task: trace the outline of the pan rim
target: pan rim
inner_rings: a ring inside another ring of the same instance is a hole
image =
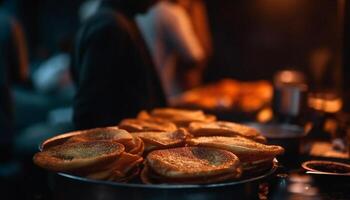
[[[268,177],[275,173],[278,167],[278,162],[276,158],[274,158],[273,163],[273,165],[271,169],[263,174],[260,175],[255,177],[251,177],[241,180],[237,181],[220,183],[208,184],[198,185],[200,184],[188,184],[190,185],[184,184],[185,185],[179,184],[154,184],[132,183],[121,183],[109,181],[95,180],[68,174],[64,173],[56,173],[57,175],[76,181],[80,181],[83,183],[88,183],[93,184],[110,186],[117,187],[130,188],[153,189],[195,189],[212,188],[216,188],[225,187],[244,184],[257,181]]]

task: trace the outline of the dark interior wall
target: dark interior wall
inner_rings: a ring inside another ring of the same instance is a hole
[[[328,48],[333,56],[336,51],[339,40],[335,36],[338,30],[337,23],[337,0],[309,0],[305,1],[285,0],[253,0],[249,1],[243,0],[220,0],[214,1],[210,0],[206,0],[210,24],[212,32],[215,51],[214,55],[206,74],[206,81],[216,80],[226,76],[243,80],[270,79],[275,72],[288,66],[293,66],[308,73],[310,54],[315,50],[321,48]],[[331,68],[338,67],[334,63],[329,66]]]
[[[275,72],[288,66],[294,66],[308,73],[310,54],[318,48],[328,48],[332,53],[336,52],[339,38],[334,37],[337,33],[337,0],[209,0],[205,0],[208,10],[210,28],[212,32],[214,45],[214,53],[213,58],[207,70],[205,80],[210,81],[220,79],[224,77],[230,77],[243,80],[270,79]],[[5,0],[12,4],[25,28],[30,46],[30,54],[33,59],[44,58],[57,51],[60,41],[74,36],[79,24],[77,13],[79,6],[84,0]],[[334,64],[330,64],[329,68],[338,68]]]
[[[346,0],[345,7],[345,11],[344,30],[344,48],[343,55],[344,61],[343,66],[343,79],[344,95],[346,100],[345,103],[345,108],[349,113],[350,109],[350,2]]]
[[[41,59],[48,56],[59,49],[59,45],[62,41],[74,36],[76,31],[79,26],[78,11],[80,5],[83,0],[10,0],[12,9],[16,14],[18,18],[23,25],[27,36],[32,60]]]

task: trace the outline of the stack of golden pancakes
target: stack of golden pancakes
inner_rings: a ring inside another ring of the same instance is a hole
[[[257,130],[244,125],[239,124],[231,122],[221,121],[216,121],[212,122],[205,123],[201,122],[194,122],[189,125],[189,130],[193,136],[197,137],[200,136],[229,136],[227,137],[236,136],[240,136],[262,143],[266,143],[266,138],[260,134]]]
[[[216,120],[216,117],[213,115],[209,115],[205,114],[202,110],[188,110],[169,108],[158,108],[151,111],[152,112],[143,111],[139,113],[138,118],[139,119],[160,120],[174,123],[177,127],[188,127],[188,125],[192,122],[211,122]]]
[[[136,136],[133,136],[126,131],[115,127],[109,127],[105,128],[99,128],[82,131],[78,131],[58,136],[45,141],[42,145],[43,151],[35,154],[33,160],[39,166],[55,172],[66,172],[94,179],[103,180],[110,180],[122,182],[125,182],[138,175],[143,158],[141,156],[143,153],[144,145],[141,139]]]
[[[236,179],[241,176],[241,171],[239,159],[233,154],[227,151],[218,149],[210,148],[186,147],[177,148],[162,150],[157,150],[148,154],[145,166],[141,174],[141,178],[144,183],[160,183],[195,184],[199,184],[220,182],[228,180]]]
[[[43,168],[57,172],[65,172],[93,179],[106,180],[125,182],[132,180],[140,180],[145,183],[150,184],[164,183],[173,184],[205,184],[236,180],[242,176],[252,176],[271,169],[275,157],[284,152],[282,147],[270,145],[265,145],[266,139],[256,130],[246,126],[231,122],[217,121],[215,116],[209,115],[200,110],[186,110],[170,108],[159,108],[147,112],[142,110],[136,118],[122,120],[118,126],[71,132],[48,139],[42,145],[42,152],[37,153],[34,157],[34,162]]]

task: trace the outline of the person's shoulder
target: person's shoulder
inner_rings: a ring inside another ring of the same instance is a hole
[[[156,8],[157,18],[162,20],[165,21],[170,21],[177,20],[183,18],[186,14],[186,12],[184,8],[178,4],[176,3],[165,1],[159,2]]]
[[[92,16],[84,23],[83,27],[90,28],[98,29],[113,28],[111,27],[117,28],[118,26],[118,21],[116,17],[116,14],[110,11],[104,11],[104,10],[96,13],[96,14]]]
[[[84,35],[89,35],[89,36],[108,32],[112,32],[116,34],[117,35],[123,34],[123,33],[127,34],[128,31],[127,22],[128,21],[124,16],[112,11],[106,10],[98,11],[95,15],[90,17],[83,25],[80,31],[84,33]]]
[[[184,9],[179,5],[175,3],[167,1],[161,1],[163,2],[159,2],[155,7],[156,12],[162,15],[177,15],[178,12],[183,12]]]

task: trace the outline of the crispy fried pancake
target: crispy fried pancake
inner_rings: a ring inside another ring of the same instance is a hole
[[[162,120],[152,119],[124,119],[126,120],[122,120],[119,125],[119,128],[126,130],[130,132],[134,132],[153,131],[174,131],[177,129],[176,125],[170,122]]]
[[[173,147],[183,146],[185,143],[188,133],[183,129],[178,129],[178,130],[170,132],[139,132],[131,133],[135,136],[136,136],[140,137],[143,141],[145,145],[145,151],[147,152],[151,150],[157,149],[161,149]]]
[[[263,137],[257,130],[247,126],[231,122],[221,121],[217,121],[215,122],[193,122],[189,125],[189,129],[190,133],[196,137],[201,136],[240,136],[245,137],[251,139],[255,141],[265,143],[267,139]]]
[[[153,110],[150,112],[151,116],[156,117],[168,119],[175,119],[179,118],[190,119],[205,120],[205,114],[200,110],[187,110],[171,108],[157,108]]]
[[[248,162],[242,163],[242,168],[245,176],[250,176],[255,175],[270,169],[273,165],[273,159],[275,158],[267,158],[265,159],[264,159],[252,162]]]
[[[192,122],[208,122],[215,121],[216,117],[213,115],[206,115],[200,110],[187,110],[171,108],[157,108],[148,113],[145,111],[141,111],[138,116],[138,120],[139,119],[160,120],[159,119],[171,122],[175,124],[179,127],[186,127]]]
[[[126,131],[118,128],[116,127],[108,127],[104,128],[98,128],[82,131],[82,133],[78,135],[72,137],[66,142],[73,142],[92,141],[114,141],[123,144],[124,146],[133,145],[134,143],[132,135]]]
[[[134,170],[134,168],[139,166],[140,163],[142,163],[143,159],[141,156],[131,154],[124,152],[115,160],[115,161],[110,164],[102,166],[98,169],[94,169],[98,171],[92,171],[86,174],[87,175],[79,174],[81,175],[91,179],[102,180],[106,180],[112,178],[117,178],[115,177],[123,178],[127,176],[131,170]]]
[[[64,144],[50,148],[48,150],[41,152],[35,154],[33,158],[34,163],[43,168],[53,171],[67,172],[87,168],[98,165],[105,165],[110,163],[114,161],[124,150],[124,145],[115,142],[101,141],[88,141],[90,142],[68,143]]]
[[[136,165],[142,162],[143,160],[144,159],[140,156],[132,154],[126,153],[124,151],[120,157],[111,167],[112,170],[115,171],[119,171],[125,174],[132,168]]]
[[[157,174],[151,169],[146,165],[143,169],[140,175],[140,177],[143,183],[148,184],[159,184],[163,183],[172,184],[205,184],[216,183],[235,179],[239,178],[242,173],[242,170],[239,166],[235,171],[228,173],[221,174],[219,175],[209,176],[205,176],[193,178],[166,178],[161,176]]]
[[[63,134],[58,135],[54,137],[48,139],[43,142],[40,147],[42,151],[43,150],[47,150],[47,149],[55,146],[60,145],[64,143],[71,138],[71,137],[76,136],[82,133],[84,131],[73,131],[75,132],[71,132]]]
[[[177,148],[153,151],[149,153],[146,159],[146,164],[154,171],[158,174],[163,177],[172,178],[196,178],[206,176],[213,176],[225,173],[233,173],[237,168],[240,164],[239,159],[235,155],[228,151],[217,149],[212,148],[194,147],[181,147]]]
[[[186,142],[191,146],[196,146],[209,147],[223,149],[227,150],[237,155],[241,162],[256,161],[265,158],[272,158],[283,153],[284,151],[283,147],[272,145],[268,145],[262,144],[246,138],[238,136],[234,137],[211,136],[209,137],[205,137],[191,138]]]
[[[134,140],[134,145],[132,146],[127,147],[129,148],[125,147],[127,148],[126,152],[133,154],[139,155],[141,156],[143,154],[144,150],[144,143],[141,138],[137,137],[138,136],[133,136]]]

